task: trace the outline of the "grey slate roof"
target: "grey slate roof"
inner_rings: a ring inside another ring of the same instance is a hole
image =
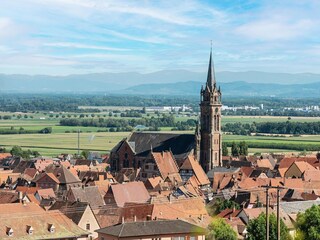
[[[209,172],[208,170],[207,175],[209,179],[213,179],[215,173],[235,173],[239,171],[240,169],[241,168],[233,167],[216,167],[212,168]]]
[[[205,229],[199,227],[195,225],[185,222],[181,220],[163,220],[159,221],[151,221],[137,222],[123,223],[108,227],[96,230],[96,232],[118,237],[123,237],[123,238],[127,237],[150,236],[157,236],[167,234],[198,234],[200,235],[205,234]]]
[[[320,205],[320,200],[312,200],[308,201],[303,201],[285,202],[280,202],[280,207],[288,214],[296,214],[300,212],[304,212],[309,208],[310,208],[314,205]]]
[[[97,186],[88,186],[86,187],[71,187],[69,190],[73,195],[75,199],[79,199],[80,202],[85,202],[89,203],[91,207],[103,206],[105,204],[103,199],[101,195]]]
[[[177,134],[169,133],[147,132],[133,132],[128,138],[127,140],[131,147],[134,148],[135,153],[140,156],[147,156],[150,152],[152,146],[153,152],[159,152],[171,150],[175,157],[175,158],[182,159],[186,157],[195,147],[195,134]],[[112,151],[117,151],[125,140],[123,140],[114,147]]]

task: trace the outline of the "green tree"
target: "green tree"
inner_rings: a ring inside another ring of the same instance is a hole
[[[89,151],[88,150],[84,150],[81,152],[81,155],[84,159],[88,159],[89,155]]]
[[[239,156],[239,152],[240,150],[238,144],[237,144],[234,142],[232,142],[231,151],[232,156],[237,157],[235,156]]]
[[[20,146],[13,146],[10,152],[12,154],[10,155],[17,156],[21,156],[23,151]]]
[[[245,141],[241,141],[239,144],[239,154],[242,155],[247,156],[248,154],[248,146]]]
[[[314,205],[313,206],[305,211],[305,213],[299,213],[297,217],[297,230],[299,238],[296,239],[313,240],[320,240],[320,206]]]
[[[247,239],[250,240],[258,240],[265,239],[266,233],[266,215],[265,213],[261,213],[257,218],[250,220],[247,226]],[[269,217],[269,240],[277,240],[277,222],[276,217],[274,214],[270,214]],[[292,239],[288,231],[288,229],[283,222],[281,218],[280,221],[280,232],[281,240],[290,240]]]
[[[215,240],[237,240],[237,233],[233,230],[231,226],[227,224],[225,220],[221,218],[216,218],[209,224],[208,229],[208,233],[206,239]]]
[[[229,154],[228,150],[227,143],[223,142],[222,145],[222,155],[224,156],[228,156]]]

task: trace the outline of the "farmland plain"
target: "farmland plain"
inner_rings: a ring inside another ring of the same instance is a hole
[[[80,130],[80,150],[98,151],[103,153],[108,152],[122,139],[128,136],[131,132],[100,132],[107,129],[96,127],[87,127],[59,126],[59,120],[61,119],[62,113],[57,117],[49,117],[41,113],[33,114],[29,113],[27,118],[23,117],[19,119],[0,120],[0,128],[23,128],[26,130],[39,130],[45,127],[52,127],[52,134],[22,134],[0,135],[0,147],[4,147],[8,149],[15,145],[19,145],[24,149],[28,149],[35,150],[46,156],[55,156],[60,153],[77,153],[77,148],[78,136],[77,131]],[[234,141],[245,141],[249,144],[249,153],[262,152],[291,152],[296,151],[294,146],[312,145],[320,147],[320,135],[304,136],[250,136],[228,135],[223,135],[223,140],[230,145]],[[223,124],[239,122],[243,123],[264,122],[273,122],[288,121],[287,117],[246,116],[223,116],[222,120]],[[319,118],[307,117],[292,117],[290,121],[309,122],[319,121]],[[189,116],[181,114],[175,116],[175,121],[185,121],[191,118],[196,120],[197,116]],[[95,114],[95,118],[106,116],[106,112],[99,114]],[[170,127],[160,129],[163,131],[172,132]],[[288,146],[284,149],[280,149],[283,144]],[[183,131],[187,133],[191,133],[194,131]],[[0,113],[0,115],[5,115],[9,113]],[[118,116],[113,118],[123,119]],[[77,115],[72,113],[72,117]],[[289,146],[293,146],[291,150]],[[280,147],[273,147],[276,145]],[[89,115],[87,118],[91,118]],[[181,130],[179,133],[183,133]],[[251,143],[253,147],[250,147]]]

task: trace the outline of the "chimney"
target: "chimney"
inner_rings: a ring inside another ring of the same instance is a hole
[[[22,201],[23,206],[24,206],[28,205],[26,204],[26,200],[24,198]]]
[[[122,218],[121,222],[122,224],[125,223],[125,220],[123,215]]]
[[[136,215],[134,215],[134,222],[138,221],[137,220]]]

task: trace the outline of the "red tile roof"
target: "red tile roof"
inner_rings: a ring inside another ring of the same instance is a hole
[[[0,153],[0,160],[1,160],[5,158],[13,156],[9,153]]]
[[[115,200],[117,204],[117,206],[122,207],[123,207],[125,203],[146,203],[150,198],[150,196],[143,182],[128,182],[130,183],[123,184],[119,184],[111,185],[111,189]]]
[[[230,209],[228,208],[220,212],[217,216],[222,218],[237,217],[238,215],[241,211],[241,210],[234,209]]]
[[[37,192],[39,196],[43,199],[57,198],[56,197],[56,196],[52,188],[48,188],[46,189],[39,189]]]
[[[210,182],[206,174],[203,169],[199,163],[194,157],[193,155],[189,155],[184,162],[180,169],[194,170],[193,171],[196,177],[200,183],[200,185],[205,185],[210,184]]]
[[[33,187],[21,186],[17,186],[16,190],[17,192],[21,192],[27,194],[34,194],[38,191],[37,190],[41,189],[38,187]]]
[[[9,227],[13,229],[13,234],[12,239],[63,239],[70,238],[87,237],[88,233],[79,227],[75,224],[63,214],[59,211],[51,211],[47,212],[40,207],[36,204],[32,203],[23,204],[19,203],[15,203],[13,204],[4,204],[0,205],[0,239],[5,239],[9,238],[7,234],[7,228]],[[32,235],[27,234],[27,228],[28,226],[32,227],[34,231]],[[50,232],[49,228],[52,224],[55,228],[54,232]]]
[[[160,172],[162,178],[165,179],[171,174],[179,173],[178,167],[173,155],[170,151],[167,151],[163,152],[152,152],[151,154],[155,161]]]
[[[281,160],[279,165],[279,169],[282,168],[287,168],[291,166],[293,162],[296,162],[303,161],[307,162],[313,166],[316,167],[316,166],[320,166],[320,164],[316,157],[316,156],[312,157],[285,157]]]

